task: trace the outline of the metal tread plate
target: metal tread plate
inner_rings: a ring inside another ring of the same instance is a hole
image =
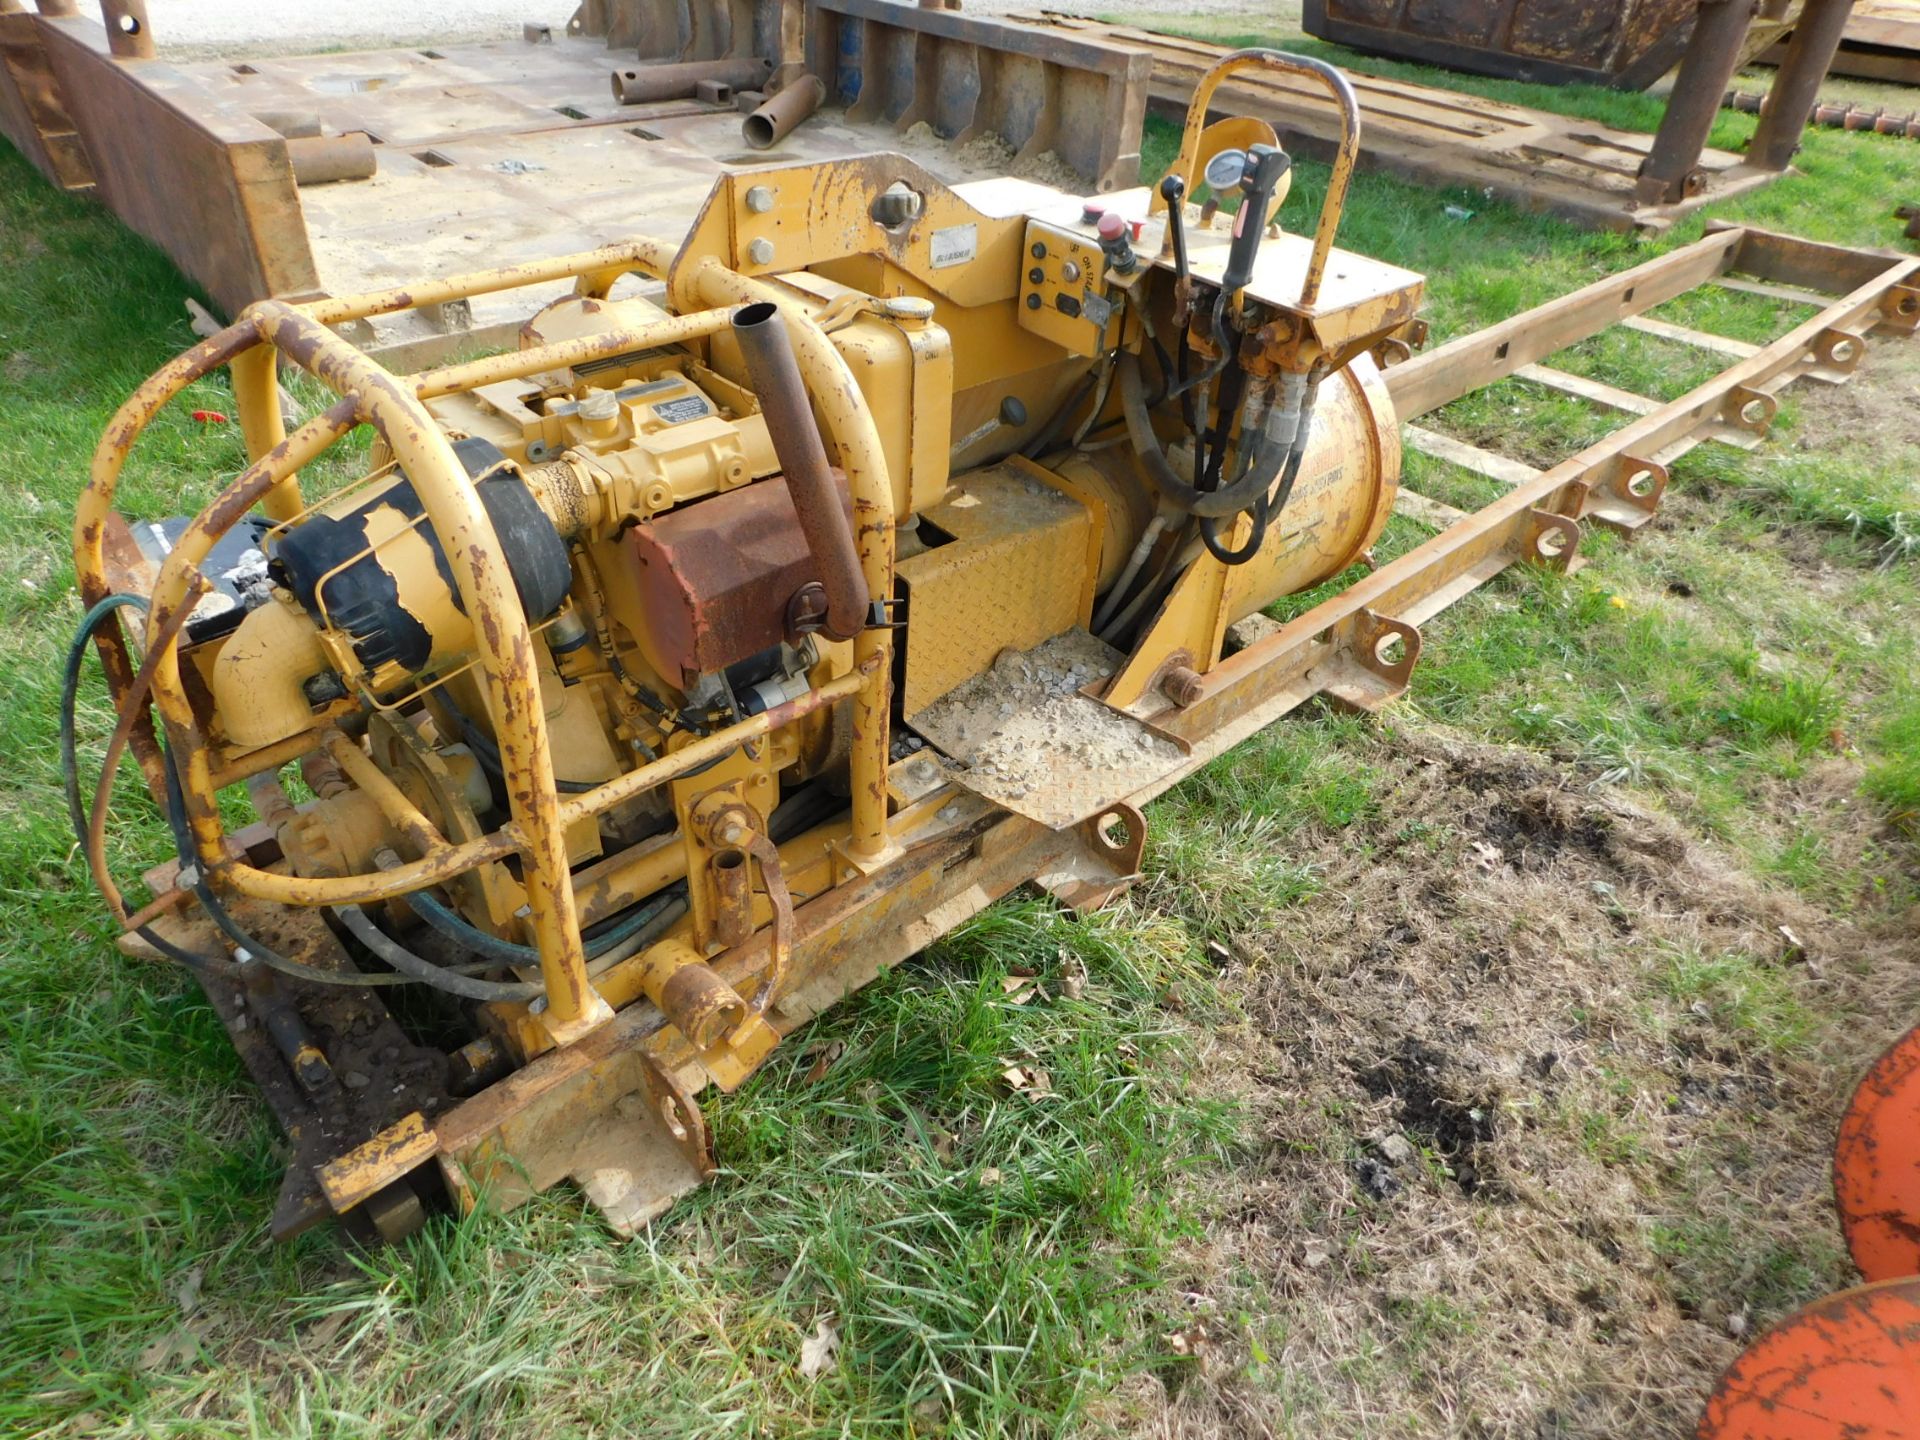
[[[1072,628],[1027,651],[1006,651],[986,670],[917,714],[911,726],[947,757],[946,770],[955,783],[1008,810],[1056,829],[1064,829],[1101,813],[1186,765],[1186,745],[1083,692],[1115,674],[1124,656],[1082,629]]]

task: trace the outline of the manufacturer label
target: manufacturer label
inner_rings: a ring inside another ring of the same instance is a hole
[[[704,417],[711,412],[707,399],[696,394],[656,403],[652,408],[655,415],[664,423],[676,424]]]
[[[967,223],[933,231],[930,240],[930,264],[932,268],[944,268],[973,260],[977,253],[977,223]]]

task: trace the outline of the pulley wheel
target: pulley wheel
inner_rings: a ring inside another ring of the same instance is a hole
[[[1864,1280],[1877,1281],[1920,1275],[1920,1027],[1893,1044],[1867,1072],[1842,1118],[1835,1147],[1833,1177],[1836,1202],[1848,1248]]]
[[[1920,1440],[1920,1278],[1908,1277],[1842,1291],[1811,1304],[1766,1333],[1729,1368],[1710,1397],[1696,1432],[1700,1440]]]

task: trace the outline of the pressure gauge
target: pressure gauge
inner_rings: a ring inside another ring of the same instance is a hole
[[[1218,153],[1209,160],[1204,171],[1204,178],[1215,195],[1221,195],[1240,186],[1249,168],[1249,159],[1245,151],[1238,149],[1228,149]]]

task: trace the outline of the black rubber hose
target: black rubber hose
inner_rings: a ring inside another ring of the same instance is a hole
[[[77,708],[78,690],[87,648],[102,622],[122,608],[150,609],[144,597],[123,594],[108,596],[91,607],[80,623],[66,657],[59,720],[60,757],[68,811],[77,842],[84,850],[90,827],[78,774]],[[226,968],[224,957],[202,955],[174,944],[148,925],[136,926],[133,933],[165,957],[195,972]]]
[[[350,933],[375,955],[401,973],[441,991],[462,998],[485,1002],[533,1000],[545,994],[545,986],[538,982],[503,982],[480,979],[453,973],[416,954],[386,935],[359,906],[342,906],[332,909]]]
[[[401,897],[422,921],[479,955],[504,965],[535,965],[540,959],[537,948],[510,941],[480,929],[426,891],[416,891]],[[685,886],[681,884],[595,933],[586,957],[590,961],[609,955],[647,929],[674,899],[684,894]]]
[[[1137,357],[1124,353],[1119,360],[1122,403],[1130,440],[1163,498],[1173,507],[1200,518],[1227,519],[1251,508],[1272,484],[1272,477],[1250,474],[1235,485],[1210,493],[1182,481],[1167,459],[1151,423],[1145,396],[1145,384]]]
[[[1246,540],[1239,549],[1230,549],[1220,537],[1219,528],[1223,522],[1212,518],[1202,518],[1198,523],[1201,542],[1211,555],[1225,565],[1236,566],[1251,560],[1259,551],[1265,542],[1269,516],[1267,499],[1263,494],[1247,512],[1252,518],[1252,527]]]

